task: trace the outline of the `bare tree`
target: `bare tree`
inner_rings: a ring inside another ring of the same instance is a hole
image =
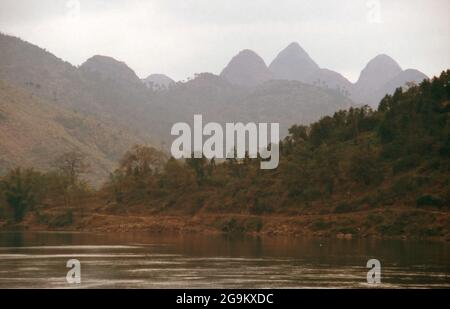
[[[89,164],[86,163],[86,155],[76,150],[74,151],[66,152],[57,158],[55,164],[58,170],[68,179],[69,185],[73,185],[77,183],[81,175],[87,173],[89,170]]]

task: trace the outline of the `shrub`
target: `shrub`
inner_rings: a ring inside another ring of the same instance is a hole
[[[439,228],[424,228],[419,231],[419,236],[426,237],[440,236],[442,233],[441,229]]]
[[[64,211],[54,214],[36,212],[39,223],[48,225],[48,227],[53,228],[58,228],[67,226],[72,224],[73,222],[73,213],[72,209],[65,209]]]
[[[220,223],[221,231],[225,233],[237,233],[242,232],[242,227],[238,225],[238,223],[236,219],[234,218],[227,218]]]
[[[250,218],[246,219],[244,226],[246,232],[259,232],[262,228],[263,224],[261,219],[257,217],[253,217],[255,218]]]
[[[345,202],[341,202],[338,206],[335,207],[334,212],[335,213],[343,213],[352,212],[356,210],[356,206]]]
[[[338,228],[337,231],[339,233],[347,234],[351,234],[355,235],[359,233],[358,232],[357,228],[353,227],[340,227],[342,228]]]
[[[379,215],[380,214],[375,214],[371,213],[366,217],[365,224],[367,226],[377,225],[381,224],[384,220],[383,216]]]
[[[432,195],[424,195],[417,198],[416,203],[417,207],[431,206],[435,207],[440,208],[444,205],[444,202],[440,197]]]
[[[408,176],[405,176],[400,178],[392,185],[391,190],[392,194],[395,196],[402,196],[409,192],[411,192],[415,190],[418,186],[418,184],[419,180],[415,178],[412,178]]]
[[[382,235],[389,236],[396,236],[404,234],[404,227],[403,225],[399,225],[394,223],[395,224],[384,224],[379,226],[378,230]]]
[[[314,221],[311,225],[311,229],[315,231],[324,230],[331,228],[334,222],[330,221],[326,221],[319,219],[321,220]]]
[[[268,203],[263,200],[264,199],[256,198],[257,197],[253,198],[253,203],[250,205],[249,210],[251,214],[255,214],[259,215],[265,213],[269,213],[273,212],[273,208],[271,207],[269,203]]]
[[[392,169],[394,175],[399,173],[405,171],[409,170],[419,165],[421,159],[419,155],[415,154],[415,155],[408,156],[404,158],[397,160],[394,164]]]
[[[2,180],[1,185],[6,204],[11,208],[13,212],[14,221],[19,222],[22,220],[27,210],[31,208],[35,205],[42,199],[43,189],[43,182],[44,180],[41,173],[37,172],[32,169],[23,170],[19,168],[10,171]]]

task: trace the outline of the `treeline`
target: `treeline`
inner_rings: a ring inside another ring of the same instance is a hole
[[[93,192],[87,182],[83,180],[83,175],[89,172],[89,166],[86,162],[86,156],[75,150],[63,154],[56,158],[53,164],[54,168],[46,173],[37,171],[32,168],[16,168],[11,170],[4,176],[0,180],[0,216],[15,222],[21,222],[27,211],[34,211],[39,216],[38,209],[46,206],[51,207],[56,206],[68,209]],[[69,211],[67,216],[71,217],[71,211]]]
[[[137,147],[127,155],[104,189],[113,196],[112,203],[118,206],[143,205],[152,210],[194,213],[198,211],[252,213],[256,214],[276,212],[346,212],[391,205],[426,206],[441,208],[450,204],[450,160],[449,93],[448,82],[450,73],[446,70],[440,77],[424,81],[419,85],[409,85],[409,90],[397,89],[393,95],[388,95],[381,101],[377,112],[366,106],[337,112],[309,126],[292,126],[287,137],[280,144],[280,166],[275,170],[260,170],[259,159],[246,158],[242,160],[229,159],[221,163],[205,159],[188,159],[183,162],[172,159],[156,161],[162,156],[150,148]]]
[[[276,170],[261,170],[259,159],[246,158],[241,160],[229,159],[223,162],[202,158],[198,159],[176,160],[150,147],[136,146],[126,154],[103,187],[97,190],[88,189],[81,177],[87,170],[80,155],[68,154],[69,160],[58,159],[57,170],[44,174],[29,170],[15,169],[2,178],[1,193],[4,205],[13,210],[15,219],[20,221],[25,211],[40,203],[52,205],[73,205],[73,199],[85,196],[98,199],[107,211],[130,212],[135,210],[162,213],[194,214],[199,212],[263,214],[272,213],[296,214],[305,213],[344,213],[386,207],[407,207],[446,210],[450,204],[450,115],[449,88],[450,71],[446,70],[439,76],[416,85],[410,85],[406,91],[399,87],[393,95],[384,96],[377,111],[365,106],[337,112],[309,126],[295,125],[290,128],[289,135],[280,144],[280,164]]]

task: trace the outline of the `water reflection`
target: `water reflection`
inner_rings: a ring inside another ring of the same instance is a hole
[[[443,242],[356,239],[352,240],[322,239],[261,238],[206,236],[168,236],[117,233],[102,234],[49,232],[45,233],[22,232],[0,233],[0,288],[7,288],[70,288],[74,287],[89,288],[204,288],[223,287],[228,288],[343,287],[366,287],[366,261],[371,258],[378,258],[382,264],[382,287],[450,287],[450,244]],[[80,259],[82,267],[82,284],[69,286],[65,278],[67,272],[66,261],[72,258]]]

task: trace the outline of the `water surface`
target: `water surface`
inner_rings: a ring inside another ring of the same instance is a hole
[[[367,269],[366,264],[369,259],[375,258],[381,261],[381,287],[388,288],[411,287],[419,288],[450,287],[450,243],[406,240],[330,239],[264,238],[211,236],[164,236],[141,233],[126,234],[120,233],[95,234],[89,233],[42,232],[2,232],[0,236],[0,288],[306,288],[310,287],[331,288],[353,288],[370,287],[366,280]],[[81,262],[81,284],[68,284],[66,280],[66,261],[75,258]]]

